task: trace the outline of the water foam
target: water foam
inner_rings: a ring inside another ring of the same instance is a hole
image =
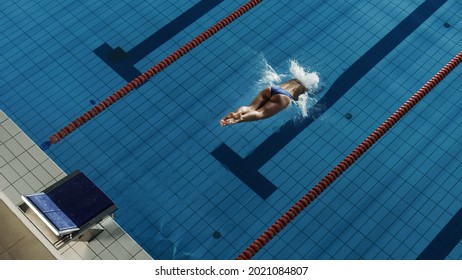
[[[315,72],[311,72],[305,71],[305,69],[299,65],[297,61],[293,60],[291,60],[290,65],[290,69],[289,69],[293,77],[297,79],[307,88],[309,93],[313,93],[314,92],[318,89],[320,80],[318,74]]]
[[[280,83],[285,76],[284,74],[278,74],[274,69],[263,56],[262,59],[264,64],[263,69],[262,76],[259,80],[257,84],[267,86],[267,84],[269,84]]]

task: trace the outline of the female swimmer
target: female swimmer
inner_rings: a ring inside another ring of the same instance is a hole
[[[300,95],[306,93],[307,89],[301,81],[297,79],[291,79],[279,85],[273,85],[263,89],[251,103],[249,106],[241,106],[235,111],[228,114],[220,120],[220,125],[224,126],[241,122],[247,122],[260,120],[268,118],[280,112],[290,105],[291,101],[293,100],[297,101]]]

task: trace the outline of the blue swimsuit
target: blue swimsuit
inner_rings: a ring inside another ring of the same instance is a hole
[[[272,85],[270,89],[271,96],[273,96],[277,94],[279,94],[287,96],[292,100],[293,100],[293,96],[286,90],[276,85]]]
[[[270,91],[271,97],[275,95],[275,94],[279,94],[287,96],[292,100],[294,100],[292,95],[286,90],[282,88],[281,87],[276,85],[272,85],[270,89]],[[306,89],[302,82],[297,79],[293,79],[293,81],[297,82],[304,90],[305,92],[306,90]]]

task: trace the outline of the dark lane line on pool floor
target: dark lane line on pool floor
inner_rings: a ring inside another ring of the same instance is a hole
[[[202,0],[147,38],[139,44],[128,51],[124,51],[121,47],[117,47],[114,49],[106,43],[105,43],[93,51],[97,55],[116,72],[128,82],[142,74],[134,65],[162,45],[171,39],[187,27],[194,22],[224,1],[225,0]]]
[[[446,259],[453,249],[459,244],[462,239],[462,207],[452,218],[446,225],[429,244],[424,250],[417,258],[417,260],[442,260]]]

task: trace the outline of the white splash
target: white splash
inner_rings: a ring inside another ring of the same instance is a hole
[[[258,84],[263,84],[265,85],[270,84],[279,83],[281,82],[284,75],[280,74],[278,74],[262,55],[262,59],[264,64],[262,76],[258,82]]]
[[[297,79],[302,82],[303,85],[308,89],[309,93],[313,93],[314,92],[318,89],[320,80],[318,74],[315,72],[311,72],[305,71],[305,69],[299,65],[297,61],[293,60],[291,60],[290,65],[290,69],[289,69],[293,77]]]
[[[306,71],[303,67],[302,68],[296,60],[290,60],[290,66],[289,70],[294,78],[298,79],[307,89],[308,91],[307,93],[299,96],[299,100],[294,102],[296,108],[301,117],[304,118],[308,117],[310,108],[316,105],[317,101],[312,95],[318,90],[320,80],[318,75],[316,72],[312,72]]]

